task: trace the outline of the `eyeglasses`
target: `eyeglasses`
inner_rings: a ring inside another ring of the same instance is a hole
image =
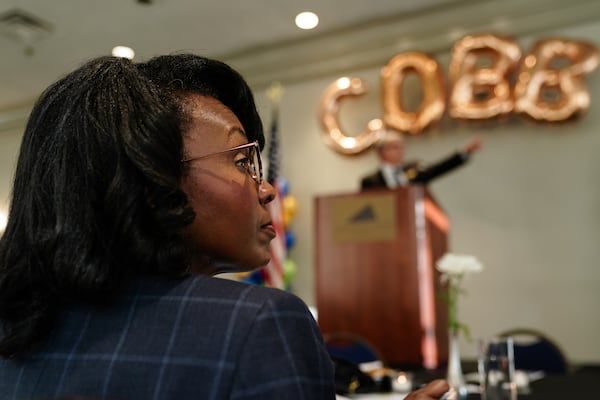
[[[244,168],[251,178],[259,185],[261,185],[263,181],[262,165],[258,141],[248,143],[225,150],[197,157],[182,160],[181,163],[186,163],[203,159],[225,153],[247,149],[246,161],[244,164]]]

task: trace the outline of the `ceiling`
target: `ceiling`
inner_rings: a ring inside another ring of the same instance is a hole
[[[394,55],[405,51],[416,50],[430,53],[447,52],[455,40],[469,33],[499,31],[518,37],[554,34],[564,27],[582,26],[600,22],[600,8],[596,0],[274,0],[0,0],[0,130],[21,124],[27,115],[33,102],[44,88],[88,59],[109,53],[114,45],[128,45],[136,51],[136,60],[145,60],[154,55],[188,51],[224,60],[240,71],[255,89],[265,87],[276,80],[287,83],[382,66]],[[320,25],[312,31],[302,31],[294,26],[293,20],[298,11],[312,10],[320,16]],[[18,25],[2,22],[13,11],[19,11],[23,17]],[[42,26],[31,25],[32,20]]]
[[[89,58],[110,53],[114,45],[127,45],[134,48],[138,61],[154,55],[179,51],[190,51],[212,57],[227,59],[228,55],[241,54],[277,43],[301,40],[368,23],[374,20],[409,13],[458,1],[454,0],[223,0],[216,1],[200,0],[0,0],[0,20],[16,9],[25,15],[25,19],[14,23],[0,25],[0,50],[3,58],[0,64],[0,110],[31,103],[45,87]],[[320,25],[312,31],[301,31],[293,25],[295,14],[309,9],[320,15]],[[41,26],[32,26],[29,17],[40,22]]]

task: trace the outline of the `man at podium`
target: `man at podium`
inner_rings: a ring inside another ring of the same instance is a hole
[[[361,181],[361,190],[380,188],[386,188],[393,189],[411,184],[426,184],[433,179],[454,169],[462,165],[468,161],[473,153],[477,151],[481,148],[482,142],[480,138],[471,139],[461,150],[457,151],[448,157],[431,165],[424,166],[416,162],[404,163],[404,142],[401,134],[389,131],[381,142],[378,143],[376,149],[380,164],[379,169],[375,172],[362,178]]]

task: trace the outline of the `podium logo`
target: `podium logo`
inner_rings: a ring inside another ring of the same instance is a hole
[[[377,218],[376,217],[375,211],[372,204],[367,204],[364,208],[360,210],[351,218],[351,222],[373,221]]]
[[[332,201],[332,232],[333,240],[335,244],[394,240],[396,236],[396,217],[394,196],[389,194],[375,194],[357,197],[339,198]]]

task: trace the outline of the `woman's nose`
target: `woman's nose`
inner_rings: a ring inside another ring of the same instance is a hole
[[[259,186],[259,200],[261,204],[265,205],[269,203],[274,200],[276,195],[276,191],[274,187],[268,181],[264,180],[263,181]]]

